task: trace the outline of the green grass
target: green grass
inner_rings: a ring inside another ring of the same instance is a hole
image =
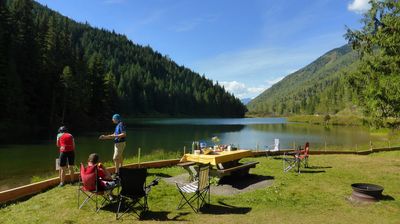
[[[250,172],[254,174],[274,177],[272,186],[237,195],[225,196],[212,195],[210,208],[207,213],[196,214],[187,207],[180,210],[175,209],[180,198],[175,186],[169,185],[162,181],[150,193],[149,202],[150,212],[141,223],[154,223],[158,220],[167,223],[214,223],[355,223],[399,223],[400,217],[400,151],[374,153],[366,156],[354,155],[322,155],[310,157],[310,169],[303,169],[303,173],[299,174],[292,172],[286,173],[282,172],[282,162],[281,157],[262,157],[245,159],[252,161],[256,160],[261,163]],[[0,223],[106,223],[115,222],[115,214],[110,211],[102,210],[96,213],[88,207],[78,210],[76,194],[78,187],[69,185],[63,188],[55,188],[32,197],[29,200],[9,205],[0,209]],[[352,203],[345,199],[351,194],[351,183],[364,182],[382,185],[385,189],[383,193],[387,199],[373,204],[362,204]],[[182,168],[173,167],[160,169],[150,169],[148,181],[152,180],[154,176],[173,176],[185,172]],[[140,223],[134,216],[127,216],[122,220],[115,223]]]

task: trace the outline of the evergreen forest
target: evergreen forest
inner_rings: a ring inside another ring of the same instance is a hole
[[[96,128],[102,125],[104,121],[109,122],[112,113],[120,113],[125,116],[148,115],[226,117],[243,117],[246,109],[242,103],[220,85],[183,66],[178,65],[168,57],[154,50],[149,46],[141,46],[134,43],[125,36],[108,30],[92,27],[87,23],[78,23],[48,8],[30,0],[0,0],[0,108],[0,130],[4,133],[34,134],[44,130],[55,130],[58,125],[65,124],[75,129]]]

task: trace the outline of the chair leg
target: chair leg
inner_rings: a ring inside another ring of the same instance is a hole
[[[309,166],[308,161],[308,157],[305,157],[305,168],[308,168]]]
[[[118,213],[119,214],[122,201],[122,196],[119,196],[118,202],[119,200],[118,207],[116,215],[116,220],[117,220],[121,217],[118,217]]]
[[[194,211],[197,213],[198,211],[198,209],[194,207],[191,203],[192,203],[196,200],[198,199],[198,194],[196,193],[188,199],[187,198],[183,192],[179,191],[182,196],[180,203],[178,205],[177,209],[179,209],[183,207],[184,205],[188,204],[192,209]],[[198,202],[195,203],[197,203],[197,207],[199,207],[198,204]],[[184,200],[184,203],[181,202]]]
[[[300,169],[301,161],[299,158],[296,158],[297,172],[300,173]]]
[[[297,165],[296,162],[296,158],[284,158],[283,161],[284,172],[286,172],[292,169],[293,168]]]
[[[80,190],[79,188],[77,192],[78,196],[77,194],[78,198],[78,210],[80,206]]]

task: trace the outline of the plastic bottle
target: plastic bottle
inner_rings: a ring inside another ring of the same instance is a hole
[[[192,143],[192,149],[191,154],[194,154],[194,152],[196,149],[196,143],[194,140]]]

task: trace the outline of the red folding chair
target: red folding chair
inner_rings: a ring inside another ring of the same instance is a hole
[[[78,206],[80,210],[84,205],[90,201],[94,202],[96,207],[96,212],[98,212],[101,207],[105,205],[108,202],[112,202],[109,198],[112,189],[108,189],[106,190],[101,186],[100,181],[98,175],[98,169],[97,165],[93,166],[84,167],[84,166],[81,162],[80,171],[80,175],[79,179],[80,181],[78,191]],[[82,194],[87,197],[80,204],[80,196]],[[101,200],[101,204],[99,207],[98,196]]]
[[[284,168],[283,168],[285,173],[286,172],[294,168],[296,169],[297,167],[297,172],[300,173],[300,168],[302,164],[305,168],[308,168],[309,152],[309,144],[307,141],[303,150],[299,145],[299,147],[296,151],[284,154],[283,162]]]

